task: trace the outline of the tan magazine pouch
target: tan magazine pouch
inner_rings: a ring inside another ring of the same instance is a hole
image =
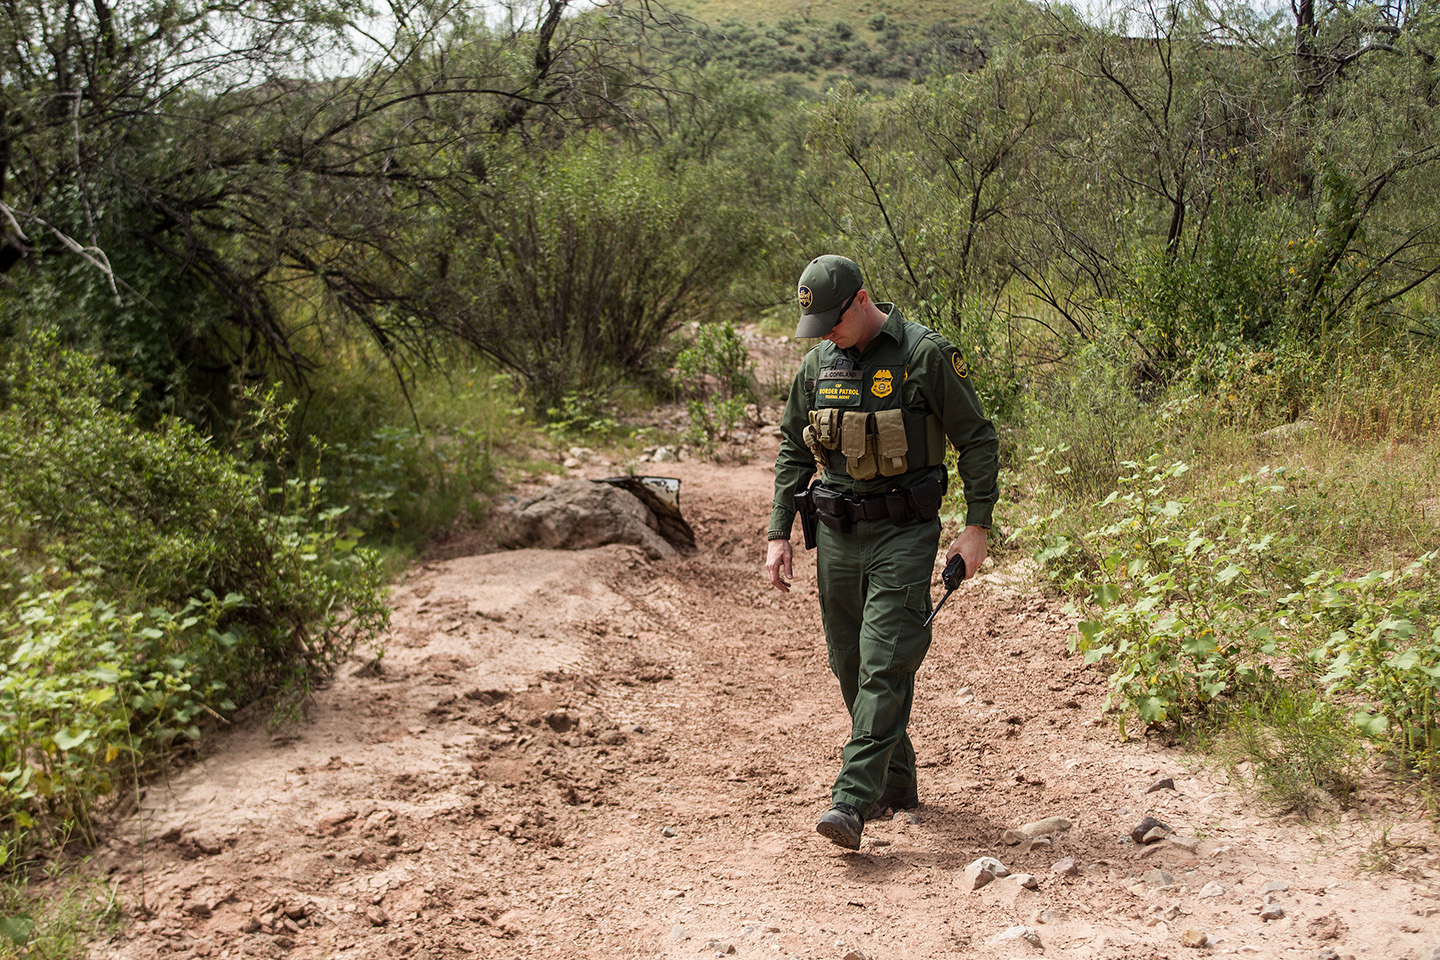
[[[871,414],[859,411],[845,411],[842,418],[840,450],[847,457],[847,472],[852,479],[863,480],[873,478],[878,472],[873,436],[870,430]]]
[[[894,476],[904,473],[908,469],[907,454],[908,442],[905,427],[903,410],[897,409],[888,409],[874,413],[875,423],[876,446],[879,473],[883,476]]]

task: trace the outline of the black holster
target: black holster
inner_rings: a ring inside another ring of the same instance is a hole
[[[938,517],[945,492],[945,483],[941,480],[932,478],[902,491],[903,495],[908,501],[913,518],[922,521],[929,521]]]
[[[794,494],[794,503],[797,515],[800,521],[806,551],[816,547],[817,522],[816,508],[811,489],[807,488]]]
[[[811,498],[816,510],[818,519],[829,527],[843,533],[849,533],[852,525],[847,497],[843,494],[819,485],[811,488]]]

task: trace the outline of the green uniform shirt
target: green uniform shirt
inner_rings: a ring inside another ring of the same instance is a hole
[[[781,444],[775,467],[775,491],[767,539],[788,539],[794,521],[794,494],[808,484],[818,467],[802,436],[811,410],[819,406],[850,406],[861,411],[879,409],[891,390],[899,388],[901,409],[938,418],[944,434],[959,452],[958,472],[963,483],[967,505],[967,524],[991,527],[993,507],[998,495],[998,438],[992,423],[984,416],[962,356],[943,336],[911,324],[912,347],[900,370],[881,360],[897,358],[897,350],[905,341],[907,326],[891,303],[876,306],[889,312],[887,319],[863,352],[853,349],[840,350],[825,341],[810,351],[803,361],[790,391],[781,425]],[[929,478],[944,476],[945,465],[926,466],[926,451],[911,449],[908,453],[909,470],[897,476],[855,480],[842,469],[826,468],[821,478],[826,487],[859,495],[909,487]],[[844,383],[825,400],[817,402],[817,388],[822,382],[822,361],[841,357],[849,359],[859,373],[855,389]]]

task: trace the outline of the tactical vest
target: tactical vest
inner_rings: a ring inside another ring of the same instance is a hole
[[[945,462],[945,439],[940,418],[927,411],[906,408],[902,400],[911,356],[930,330],[917,324],[904,321],[901,343],[888,337],[878,338],[876,347],[860,361],[853,361],[836,345],[823,341],[808,359],[804,385],[812,409],[803,436],[820,469],[859,481],[896,476]]]

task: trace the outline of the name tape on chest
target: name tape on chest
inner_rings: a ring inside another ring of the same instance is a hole
[[[852,379],[822,379],[818,385],[816,401],[819,406],[858,406],[861,399],[861,389],[859,377]]]

